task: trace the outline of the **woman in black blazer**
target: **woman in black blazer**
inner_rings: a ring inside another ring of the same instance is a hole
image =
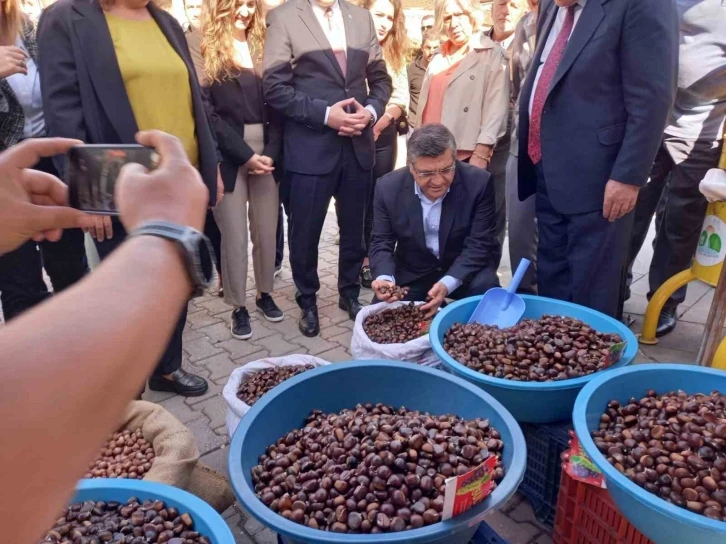
[[[4,151],[25,139],[44,137],[46,132],[37,62],[38,57],[35,28],[30,19],[22,13],[19,0],[5,0],[0,17],[0,151]],[[55,294],[82,278],[88,270],[83,233],[80,229],[67,229],[58,242],[27,242],[16,250],[0,256],[0,299],[5,322],[10,320],[50,296],[43,275],[43,268],[48,272]],[[52,161],[44,157],[34,168],[57,175]]]
[[[231,330],[233,337],[246,340],[253,335],[246,305],[248,259],[247,244],[249,228],[253,245],[253,265],[257,292],[256,306],[268,321],[279,322],[285,317],[270,295],[273,288],[279,199],[279,192],[273,174],[281,149],[281,122],[275,113],[264,104],[260,74],[265,28],[264,22],[256,0],[211,0],[205,7],[202,20],[201,50],[211,107],[210,115],[222,157],[220,168],[226,195],[225,199],[213,212],[222,234],[222,268],[225,301],[233,307]]]
[[[182,28],[172,16],[144,0],[60,0],[44,12],[39,23],[40,70],[47,127],[50,135],[74,138],[93,144],[132,144],[138,130],[155,128],[169,132],[180,138],[210,192],[210,206],[214,206],[221,195],[221,183],[218,192],[218,159],[216,143],[205,112],[202,96]],[[208,387],[206,380],[182,370],[182,335],[186,319],[186,305],[170,342],[149,382],[150,389],[192,396],[204,394]],[[95,230],[98,251],[102,259],[120,245],[126,235],[120,222],[100,217]],[[109,326],[114,326],[113,316],[109,316]]]

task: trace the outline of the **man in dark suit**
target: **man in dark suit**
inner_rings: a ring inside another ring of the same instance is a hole
[[[618,310],[619,291],[634,207],[640,187],[646,183],[673,100],[676,86],[678,34],[677,17],[674,0],[541,0],[537,34],[537,47],[531,68],[521,91],[519,138],[519,200],[536,193],[536,210],[539,234],[538,259],[538,294],[585,305],[614,316]]]
[[[267,16],[268,27],[265,44],[263,86],[266,102],[284,115],[284,169],[289,192],[290,214],[290,261],[297,292],[296,299],[302,311],[299,327],[305,336],[316,336],[320,330],[315,296],[320,286],[317,269],[319,239],[331,198],[336,197],[340,238],[338,284],[340,309],[347,310],[352,320],[361,308],[358,298],[360,289],[358,275],[365,253],[363,246],[363,221],[375,155],[372,126],[383,113],[392,89],[369,12],[342,0],[293,0],[273,9]]]
[[[456,144],[452,133],[441,124],[428,124],[414,131],[407,145],[408,165],[378,179],[374,199],[374,224],[370,247],[371,268],[375,279],[372,285],[378,300],[390,302],[397,299],[385,292],[385,288],[396,284],[409,288],[405,300],[429,301],[423,308],[433,315],[447,297],[457,299],[480,294],[499,285],[496,270],[502,253],[495,232],[495,196],[490,174],[486,171],[456,160]]]

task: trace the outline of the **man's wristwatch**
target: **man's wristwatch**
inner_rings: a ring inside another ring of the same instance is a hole
[[[193,297],[201,296],[209,285],[213,276],[213,265],[215,258],[214,251],[208,238],[201,232],[191,227],[186,227],[164,221],[149,221],[141,225],[130,233],[130,237],[146,235],[155,236],[175,242],[183,258],[186,269],[193,286]]]

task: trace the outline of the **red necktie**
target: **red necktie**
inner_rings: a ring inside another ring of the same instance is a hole
[[[330,43],[333,52],[344,76],[345,76],[347,68],[347,60],[346,53],[344,49],[345,45],[345,41],[341,35],[338,28],[333,22],[333,15],[334,15],[332,7],[328,7],[324,13],[327,23],[328,28],[324,29]]]
[[[576,4],[568,7],[564,23],[547,58],[537,83],[530,118],[528,146],[528,154],[534,164],[540,162],[542,157],[541,146],[541,123],[543,110],[547,94],[563,55],[574,25],[574,17]]]

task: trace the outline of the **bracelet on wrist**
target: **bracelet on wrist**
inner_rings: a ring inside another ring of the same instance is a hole
[[[475,151],[473,151],[472,154],[476,157],[487,162],[488,164],[490,161],[490,157],[486,157],[483,155]]]

